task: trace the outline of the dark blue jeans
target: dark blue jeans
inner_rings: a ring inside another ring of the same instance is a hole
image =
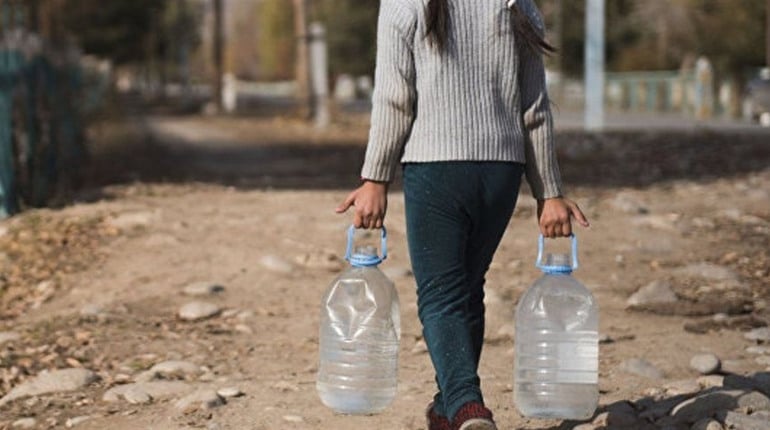
[[[479,378],[477,373],[484,336],[484,291],[485,275],[515,207],[523,170],[523,164],[500,162],[459,162],[408,163],[404,165],[404,186],[408,245],[417,287],[419,317],[423,326],[423,334],[435,369],[438,392],[435,397],[434,410],[441,415],[452,419],[463,404],[472,401],[483,402]]]

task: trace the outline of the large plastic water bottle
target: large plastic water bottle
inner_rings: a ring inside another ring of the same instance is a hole
[[[528,417],[568,419],[588,419],[593,415],[598,403],[598,307],[590,291],[570,275],[578,266],[576,237],[572,236],[572,258],[567,254],[548,254],[543,262],[544,239],[540,235],[537,265],[544,273],[523,295],[516,309],[515,326],[514,401],[521,414]]]
[[[400,319],[398,295],[393,283],[377,267],[387,255],[386,231],[383,227],[381,239],[382,256],[378,256],[376,248],[371,246],[353,249],[355,230],[352,226],[348,232],[346,259],[352,265],[333,281],[322,301],[320,329],[320,360],[316,386],[322,402],[336,412],[350,414],[372,414],[385,409],[394,399],[397,391],[398,357],[400,334]]]

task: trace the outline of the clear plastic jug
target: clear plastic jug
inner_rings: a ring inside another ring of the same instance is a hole
[[[543,262],[544,237],[540,235],[537,265],[544,273],[522,296],[517,306],[515,320],[514,401],[519,412],[526,417],[568,419],[580,420],[592,417],[598,404],[598,307],[591,292],[571,275],[578,266],[576,237],[572,235],[572,260],[568,254],[548,254]]]
[[[382,256],[378,256],[376,248],[371,246],[353,249],[355,230],[352,225],[348,232],[346,258],[351,265],[332,282],[322,301],[319,344],[320,360],[317,376],[316,388],[323,403],[336,412],[348,414],[372,414],[383,410],[394,400],[397,391],[398,355],[400,336],[400,319],[398,295],[393,283],[377,267],[387,256],[387,237],[385,228],[381,229],[381,240]]]

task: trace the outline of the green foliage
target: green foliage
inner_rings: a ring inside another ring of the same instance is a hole
[[[313,16],[326,25],[329,50],[330,69],[333,76],[343,73],[356,75],[373,74],[376,54],[376,28],[379,2],[363,0],[317,0],[314,4]]]
[[[681,0],[657,1],[641,0],[606,0],[607,14],[607,69],[614,71],[672,69],[678,69],[685,59],[703,55],[711,59],[719,71],[732,73],[744,69],[762,65],[764,61],[764,37],[767,0]],[[556,14],[558,2],[562,4],[563,38],[554,42],[560,47],[561,63],[566,73],[572,75],[582,75],[583,59],[585,0],[543,0],[538,2],[545,14],[549,28],[552,32],[558,20]]]
[[[295,47],[293,13],[291,2],[287,0],[264,0],[261,5],[257,8],[256,17],[258,47],[257,54],[258,60],[259,77],[263,79],[290,79],[294,76],[295,53]],[[248,30],[237,33],[248,34]],[[240,43],[236,42],[236,51],[237,49]]]
[[[156,0],[65,0],[64,5],[60,10],[64,24],[69,33],[74,35],[77,42],[88,53],[111,59],[119,64],[140,61],[146,57],[148,34],[155,19],[161,12],[166,3]]]
[[[149,56],[168,58],[178,54],[183,46],[191,50],[201,42],[199,31],[201,16],[201,11],[186,0],[165,1],[153,0],[65,0],[63,6],[58,9],[63,24],[68,33],[72,35],[85,52],[113,60],[116,64],[133,63],[146,61]]]

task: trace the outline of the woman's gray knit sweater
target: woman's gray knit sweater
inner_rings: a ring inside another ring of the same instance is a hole
[[[427,0],[381,0],[378,27],[377,58],[370,135],[361,178],[377,181],[391,181],[399,162],[427,162],[456,160],[521,162],[526,164],[526,178],[536,199],[561,196],[561,182],[554,149],[552,116],[545,84],[545,74],[541,55],[519,48],[514,39],[506,0],[449,0],[450,10],[449,40],[445,52],[441,55],[425,36]],[[542,19],[532,0],[518,0],[518,4],[540,31],[544,29]]]

